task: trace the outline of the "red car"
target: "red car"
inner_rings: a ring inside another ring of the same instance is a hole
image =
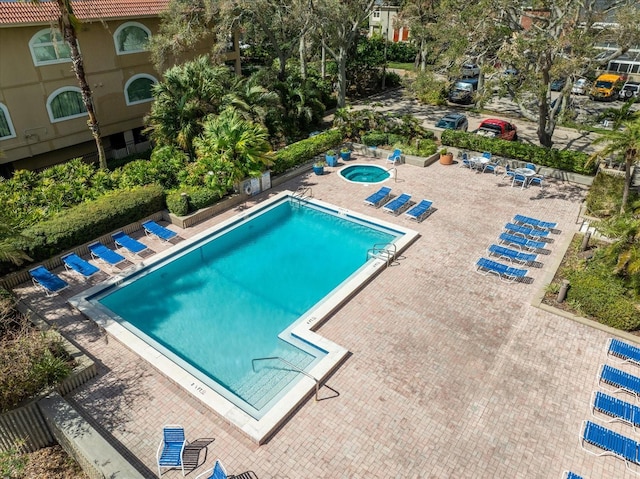
[[[499,119],[487,119],[482,121],[479,127],[476,131],[477,134],[489,137],[512,141],[517,141],[518,139],[516,126],[506,121]]]

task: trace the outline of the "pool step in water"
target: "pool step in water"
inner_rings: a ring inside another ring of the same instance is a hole
[[[290,366],[283,362],[276,360],[267,360],[256,363],[256,373],[252,373],[244,377],[234,389],[235,393],[258,410],[262,408],[270,401],[291,382],[302,376],[300,372],[293,370]],[[298,350],[293,350],[283,355],[281,350],[272,356],[279,356],[303,370],[308,366],[313,359],[310,355]]]

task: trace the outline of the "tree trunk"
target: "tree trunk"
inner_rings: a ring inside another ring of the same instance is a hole
[[[346,48],[341,46],[339,50],[338,59],[338,99],[337,104],[338,108],[344,108],[346,105],[346,70],[347,52]]]
[[[631,177],[631,168],[634,161],[634,156],[633,152],[628,150],[625,154],[625,179],[623,192],[621,205],[620,210],[620,215],[625,213],[626,206],[628,199],[630,187]]]
[[[70,46],[73,69],[80,87],[83,103],[87,111],[89,119],[87,123],[96,144],[100,169],[107,169],[107,163],[98,122],[96,117],[93,103],[91,90],[86,78],[83,63],[83,59],[79,51],[75,29],[71,23],[70,12],[63,0],[58,0],[58,6],[60,10],[60,29],[64,39]]]
[[[307,69],[306,54],[305,37],[304,35],[300,37],[299,46],[300,68],[301,73],[301,77],[303,80],[307,78]]]
[[[537,135],[541,146],[551,148],[553,144],[552,138],[552,134],[549,134],[547,130],[547,124],[549,120],[549,108],[546,99],[538,99],[539,103],[539,109],[538,122]]]

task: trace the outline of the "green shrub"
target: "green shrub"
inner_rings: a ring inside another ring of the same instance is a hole
[[[140,160],[146,160],[150,159],[153,150],[151,148],[143,152],[131,154],[126,156],[122,158],[115,159],[109,159],[107,162],[107,166],[110,171],[113,171],[133,161]]]
[[[419,101],[425,104],[432,105],[445,105],[447,98],[447,82],[438,79],[430,72],[420,72],[417,76],[414,82],[410,83],[410,88],[416,96]]]
[[[361,140],[364,145],[369,146],[379,146],[388,144],[388,134],[383,132],[377,131],[371,131],[361,136]]]
[[[172,213],[178,216],[185,216],[189,211],[189,205],[187,196],[180,191],[178,191],[167,194],[166,201],[168,210]]]
[[[398,143],[406,143],[407,139],[405,136],[397,134],[393,134],[389,133],[387,137],[387,142],[386,144],[392,145]]]
[[[538,165],[551,167],[566,171],[589,175],[594,175],[598,166],[589,161],[589,154],[577,151],[550,149],[534,145],[518,142],[485,137],[471,133],[452,130],[443,130],[441,137],[441,141],[443,145],[476,151],[490,151],[495,155],[533,163]]]
[[[567,293],[567,301],[580,312],[592,317],[601,323],[617,329],[628,331],[634,331],[640,329],[640,313],[635,303],[626,293],[627,289],[621,279],[616,277],[611,273],[609,268],[601,267],[589,267],[591,268],[573,270],[568,276],[570,287]]]
[[[404,154],[412,155],[416,156],[427,157],[431,156],[436,153],[437,149],[437,144],[432,140],[425,139],[421,140],[417,140],[411,144],[403,143],[396,143],[392,145],[395,150],[396,148],[401,149]]]
[[[84,243],[88,242],[99,236],[136,221],[157,212],[165,207],[165,200],[162,187],[155,185],[151,185],[128,190],[120,190],[109,193],[95,200],[83,203],[58,214],[54,218],[39,223],[25,230],[22,237],[16,240],[16,247],[26,252],[35,261],[40,261]]]
[[[600,218],[606,218],[616,214],[620,211],[624,186],[624,177],[601,172],[596,175],[592,184],[586,196],[586,205],[590,214]],[[637,200],[638,194],[630,190],[629,203],[632,204]]]
[[[59,335],[49,332],[41,332],[35,329],[27,319],[14,310],[9,303],[11,299],[3,298],[0,313],[2,322],[9,321],[12,325],[10,329],[4,331],[0,340],[0,362],[3,366],[0,370],[0,412],[4,412],[12,409],[68,376],[72,369],[71,359],[64,349]]]
[[[275,160],[271,170],[274,175],[277,175],[311,160],[317,155],[338,144],[342,141],[343,137],[340,131],[336,129],[331,129],[311,137],[289,145],[276,152],[275,156]]]

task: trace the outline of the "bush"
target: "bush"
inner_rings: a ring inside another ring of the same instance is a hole
[[[414,62],[418,51],[417,47],[410,43],[406,42],[387,42],[387,60],[391,62],[396,62],[403,63]]]
[[[338,144],[342,141],[343,137],[340,131],[336,129],[331,129],[311,137],[289,145],[282,149],[277,151],[275,155],[275,160],[271,170],[274,175],[280,174],[313,159],[317,155],[322,153]]]
[[[53,218],[39,223],[25,230],[22,237],[16,240],[16,247],[26,252],[35,261],[43,260],[81,244],[88,242],[99,236],[141,219],[165,208],[165,201],[162,187],[155,185],[151,185],[130,190],[120,190],[109,193],[95,200],[83,203],[73,208],[64,211]]]
[[[596,176],[586,196],[586,205],[590,214],[600,218],[606,218],[616,214],[620,211],[624,186],[624,176],[608,174],[600,171]],[[637,200],[638,194],[630,190],[629,203],[632,204]]]
[[[441,141],[443,145],[456,147],[473,151],[490,151],[495,155],[533,163],[543,166],[547,166],[571,172],[588,175],[594,175],[598,166],[588,161],[590,156],[585,153],[576,151],[551,149],[524,143],[484,137],[473,133],[451,130],[444,130],[441,135]]]
[[[167,207],[170,213],[174,214],[178,216],[184,216],[188,214],[189,210],[188,197],[181,191],[177,191],[168,194],[166,198]]]
[[[392,145],[395,150],[396,148],[401,149],[404,154],[412,155],[416,156],[427,157],[431,156],[436,153],[437,149],[437,144],[432,140],[425,139],[419,140],[410,144],[404,143],[396,143]]]
[[[216,191],[210,188],[193,186],[185,186],[171,193],[167,197],[167,206],[170,212],[178,216],[183,216],[189,213],[215,204],[222,196]]]
[[[28,320],[13,310],[11,300],[5,296],[1,300],[1,322],[10,321],[13,325],[10,330],[5,330],[0,340],[0,362],[3,366],[0,370],[0,413],[10,410],[68,376],[71,371],[71,359],[62,346],[60,336],[47,332],[41,332],[35,329]]]
[[[153,150],[150,148],[144,152],[128,155],[122,158],[115,159],[109,159],[107,162],[107,166],[110,171],[113,171],[133,161],[140,160],[146,160],[150,159]]]
[[[367,146],[379,146],[388,144],[388,134],[383,132],[377,131],[372,131],[362,135],[361,138],[362,143]]]
[[[420,102],[430,105],[445,105],[447,98],[447,83],[444,81],[436,79],[432,73],[428,72],[422,72],[417,75],[415,82],[411,83],[410,88]]]
[[[594,318],[599,322],[614,328],[629,331],[634,331],[640,329],[640,313],[634,301],[625,294],[627,290],[622,280],[606,272],[605,268],[587,268],[572,271],[568,276],[570,287],[567,293],[567,301],[579,311]]]

